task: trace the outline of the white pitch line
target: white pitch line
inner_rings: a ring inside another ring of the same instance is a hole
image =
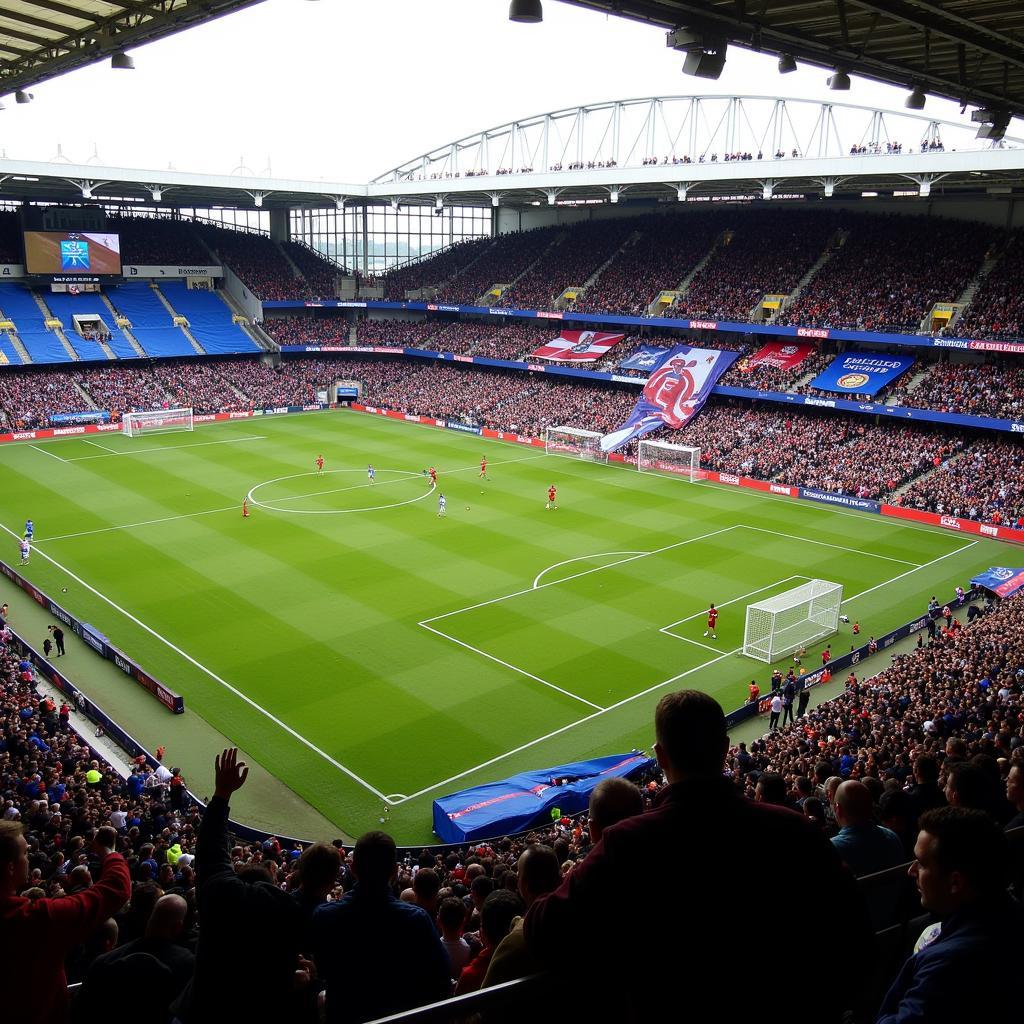
[[[129,530],[141,527],[197,517],[228,511],[237,511],[240,506],[236,503],[232,505],[220,508],[177,515],[122,525],[112,526],[51,537],[44,539],[47,544],[55,541],[78,538],[108,532],[123,530]]]
[[[49,456],[63,463],[70,461],[66,459],[34,444],[28,446],[41,453]]]
[[[880,554],[873,552],[822,541],[769,529],[742,524],[742,528],[799,541],[799,542],[823,546],[858,554],[921,568],[919,563]]]
[[[600,552],[578,556],[555,563],[542,570],[535,578],[531,589],[537,589],[541,578],[549,572],[559,567],[579,561],[597,558],[612,555],[643,555],[648,553],[646,552],[631,550],[624,551],[610,551]]]
[[[578,695],[514,665],[447,634],[421,621],[421,626],[435,634],[464,648],[484,657],[512,671],[524,676],[588,706],[600,710],[604,710],[601,705],[596,704]]]
[[[737,652],[728,652],[617,702],[593,713],[525,743],[486,761],[408,796],[407,800],[417,798],[472,774],[587,722],[617,709],[731,656]],[[846,599],[843,604],[869,594],[947,558],[967,550],[981,542],[973,541],[923,564],[915,566],[905,572]]]
[[[216,441],[202,442],[181,445],[163,446],[117,452],[111,449],[109,454],[105,455],[83,456],[66,459],[62,461],[71,462],[86,461],[114,457],[131,456],[148,453],[170,451],[179,451],[198,447],[246,442],[266,439],[266,435],[255,435]]]
[[[655,549],[615,561],[570,575],[560,579],[545,583],[481,602],[422,620],[419,624],[424,626],[428,623],[527,594],[610,568],[646,557],[657,554],[742,528],[742,524],[737,524]]]
[[[92,440],[85,438],[81,438],[85,443],[103,450],[109,453],[117,455],[121,453],[114,449],[108,447]]]
[[[387,802],[384,794],[338,761],[217,674],[91,585],[65,566],[42,551],[37,549],[38,554],[154,638],[286,732],[310,750],[381,800]],[[0,528],[17,540],[18,535],[0,522]]]
[[[725,607],[761,592],[784,584],[796,579],[810,580],[812,578],[797,574],[777,581],[724,602],[719,603],[717,607]],[[691,615],[659,628],[659,631],[680,639],[689,639],[684,637],[679,637],[670,631],[676,626],[702,616],[707,611],[699,611]]]

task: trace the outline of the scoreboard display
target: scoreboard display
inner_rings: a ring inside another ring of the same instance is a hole
[[[45,276],[65,278],[93,278],[101,276],[120,276],[122,272],[119,235],[115,232],[63,231],[24,231],[25,271],[29,276]]]

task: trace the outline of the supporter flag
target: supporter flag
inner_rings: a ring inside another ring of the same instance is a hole
[[[618,369],[653,370],[660,362],[668,350],[664,347],[644,345],[625,360],[618,364]]]
[[[914,357],[857,352],[848,352],[839,356],[820,374],[810,382],[812,387],[838,393],[862,394],[872,396],[906,372],[915,362]]]
[[[615,334],[603,332],[587,331],[563,330],[559,336],[544,344],[530,355],[528,359],[543,359],[563,361],[594,361],[602,357],[625,336],[620,333]]]
[[[987,571],[976,576],[971,581],[971,585],[983,587],[1001,598],[1006,598],[1016,593],[1024,587],[1024,568],[991,567]]]
[[[632,440],[666,425],[676,430],[691,419],[702,407],[718,379],[737,358],[737,353],[679,345],[668,351],[662,361],[648,379],[630,418],[621,427],[601,438],[602,451],[612,451]]]
[[[749,372],[761,365],[768,365],[783,369],[790,369],[799,366],[815,349],[814,344],[804,343],[794,343],[779,341],[773,341],[767,343],[755,353],[741,364],[740,368],[741,372]]]

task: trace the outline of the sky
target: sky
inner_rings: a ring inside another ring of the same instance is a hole
[[[682,55],[666,48],[664,31],[547,0],[541,25],[512,24],[507,20],[508,0],[319,0],[267,0],[262,4],[133,51],[136,71],[113,71],[107,61],[36,86],[34,103],[17,106],[10,97],[0,115],[0,157],[49,161],[61,154],[71,162],[227,174],[236,173],[360,183],[426,151],[473,132],[546,111],[605,100],[699,93],[772,94],[902,108],[906,92],[857,78],[846,95],[827,91],[825,70],[810,68],[780,77],[775,58],[731,47],[724,72],[716,83],[682,75]],[[957,105],[929,97],[926,114],[960,120]]]

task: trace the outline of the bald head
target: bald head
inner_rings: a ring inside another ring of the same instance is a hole
[[[182,932],[188,911],[188,904],[182,896],[175,894],[167,894],[157,900],[146,926],[146,937],[151,938],[172,941],[178,938]]]
[[[592,793],[589,804],[589,825],[591,838],[593,843],[599,842],[605,829],[618,822],[642,813],[643,809],[642,796],[637,786],[623,778],[608,778],[599,783]]]
[[[854,780],[841,782],[836,791],[834,804],[837,820],[841,826],[854,826],[874,823],[874,805],[870,790],[861,782]]]

